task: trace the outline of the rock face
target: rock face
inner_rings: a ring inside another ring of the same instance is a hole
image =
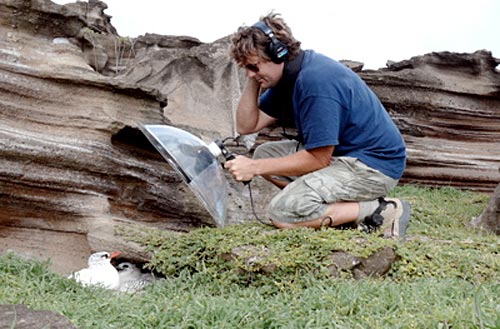
[[[161,112],[167,101],[156,89],[129,83],[124,79],[103,75],[90,66],[85,51],[86,38],[82,36],[82,31],[113,31],[106,23],[106,19],[87,19],[72,7],[57,6],[49,1],[0,1],[0,205],[0,236],[4,237],[1,246],[37,256],[49,256],[58,263],[57,270],[69,272],[85,265],[90,250],[101,250],[104,244],[113,240],[113,228],[114,224],[134,221],[166,229],[185,230],[203,225],[214,225],[209,215],[177,175],[145,139],[137,128],[140,123],[169,123]],[[97,1],[96,8],[104,8],[103,3]],[[110,34],[112,40],[118,36]]]
[[[48,0],[0,0],[0,205],[0,249],[12,249],[42,257],[51,257],[57,270],[67,272],[84,267],[90,252],[120,246],[124,255],[142,261],[148,257],[138,247],[124,242],[114,234],[114,226],[132,223],[186,232],[195,227],[214,225],[214,221],[176,173],[150,145],[138,129],[139,124],[149,123],[174,125],[195,134],[207,142],[234,135],[234,112],[245,76],[229,59],[226,52],[229,37],[205,45],[195,38],[164,36],[149,34],[134,39],[119,36],[105,13],[106,4],[99,1],[81,2],[60,6]],[[392,64],[380,71],[360,71],[360,64],[355,65],[360,75],[380,97],[404,134],[408,147],[409,160],[403,181],[434,185],[448,185],[491,192],[499,182],[500,151],[498,122],[500,118],[500,75],[496,69],[498,62],[486,50],[472,54],[435,53]],[[231,187],[227,216],[230,223],[237,223],[252,218],[247,189],[227,176]],[[252,184],[257,213],[263,217],[263,209],[276,190],[257,177]],[[277,137],[278,130],[269,130],[258,137],[257,143]],[[231,148],[238,153],[246,153],[254,141],[249,137],[242,146]]]
[[[407,168],[402,181],[433,185],[448,185],[460,188],[491,192],[500,180],[499,168],[500,162],[500,74],[496,67],[500,61],[492,57],[490,52],[478,51],[472,54],[459,54],[446,52],[429,54],[398,63],[389,64],[386,70],[359,73],[378,95],[397,123],[404,136],[408,149],[408,159]]]

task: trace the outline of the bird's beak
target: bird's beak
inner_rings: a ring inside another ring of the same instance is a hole
[[[110,252],[110,256],[109,258],[111,259],[116,258],[122,253],[120,252],[112,252],[111,254]]]

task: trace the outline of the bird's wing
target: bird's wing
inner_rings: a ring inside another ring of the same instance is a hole
[[[114,267],[110,264],[104,268],[99,270],[96,284],[100,284],[109,289],[118,289],[119,287],[120,281],[118,273]]]
[[[83,269],[70,275],[70,278],[74,279],[79,283],[85,286],[90,285],[99,285],[105,288],[112,289],[119,289],[119,277],[117,271],[110,265],[111,268],[103,268]]]
[[[69,277],[76,280],[76,282],[77,282],[84,285],[92,284],[92,272],[88,269],[83,269],[74,273]]]
[[[151,280],[143,279],[134,279],[136,280],[131,280],[121,283],[120,286],[119,290],[125,292],[133,293],[137,291],[141,290],[146,286],[152,283],[152,281]]]

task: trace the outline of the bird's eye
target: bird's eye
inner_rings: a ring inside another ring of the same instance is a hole
[[[129,268],[129,265],[127,264],[125,264],[121,266],[125,269]]]
[[[109,258],[109,254],[104,254],[100,257],[105,259]]]

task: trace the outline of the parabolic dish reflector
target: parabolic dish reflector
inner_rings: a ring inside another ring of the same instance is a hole
[[[166,125],[140,125],[139,128],[157,150],[174,169],[193,192],[214,219],[218,226],[224,226],[226,221],[227,197],[228,184],[221,166],[214,155],[209,151],[207,146],[202,140],[190,133],[178,128]]]

